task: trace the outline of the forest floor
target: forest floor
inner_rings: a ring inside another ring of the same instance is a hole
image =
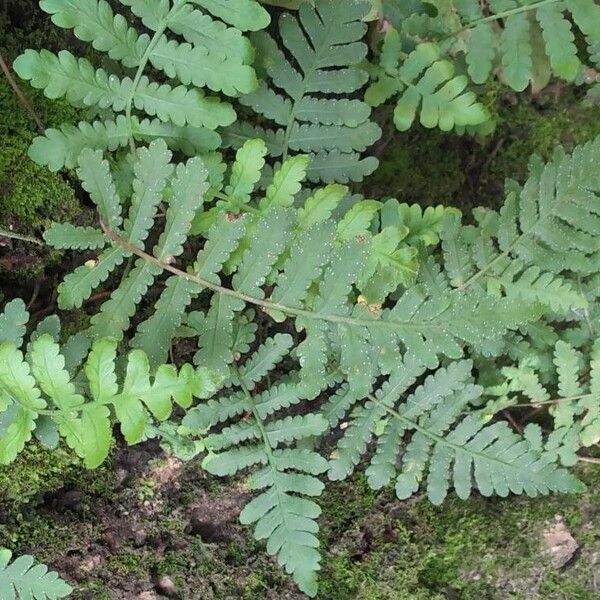
[[[166,456],[150,443],[128,449],[116,448],[109,462],[98,470],[86,471],[62,448],[50,454],[32,445],[13,466],[0,468],[0,546],[31,553],[60,572],[78,590],[72,598],[145,600],[174,597],[182,600],[241,599],[297,599],[304,598],[236,518],[248,494],[238,480],[216,480],[202,471],[197,462],[184,463]],[[329,485],[322,499],[321,538],[324,554],[319,597],[325,600],[502,600],[506,599],[589,600],[600,598],[600,468],[586,465],[578,471],[589,490],[581,495],[531,499],[450,499],[438,509],[419,497],[401,503],[390,493],[374,493],[361,476]],[[595,111],[583,108],[576,93],[556,86],[537,97],[488,94],[490,103],[499,106],[499,127],[484,142],[416,129],[407,134],[390,136],[375,149],[382,162],[380,170],[363,185],[360,193],[377,198],[398,197],[401,201],[453,205],[465,210],[477,205],[498,206],[506,176],[522,181],[530,154],[536,152],[546,159],[559,142],[568,148],[600,134],[600,122]],[[0,81],[0,226],[38,237],[48,219],[86,222],[90,216],[70,175],[54,175],[33,165],[26,157],[28,145],[37,130],[4,79]],[[18,295],[31,300],[32,311],[40,316],[53,309],[53,292],[65,269],[58,254],[0,237],[0,303]],[[60,47],[65,35],[50,28],[33,3],[7,2],[0,13],[0,52],[10,61],[26,47]],[[74,111],[59,103],[49,103],[27,88],[27,93],[47,126],[77,117]],[[73,327],[87,318],[85,310],[66,316]]]

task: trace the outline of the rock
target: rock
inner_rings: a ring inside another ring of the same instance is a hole
[[[134,546],[139,548],[144,545],[147,541],[148,537],[146,532],[144,528],[139,525],[133,525],[131,532],[131,539]]]
[[[174,598],[178,597],[178,591],[176,585],[170,577],[165,575],[160,578],[157,582],[156,586],[158,591],[166,596],[170,598]]]
[[[558,569],[562,568],[572,559],[579,546],[564,523],[563,517],[558,514],[555,518],[555,523],[543,532],[544,543],[547,551],[550,555],[553,566]]]

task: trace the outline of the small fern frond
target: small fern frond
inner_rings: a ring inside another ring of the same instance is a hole
[[[582,32],[590,48],[599,42],[600,8],[594,0],[539,0],[535,1],[517,0],[506,2],[467,0],[444,2],[432,0],[438,11],[437,17],[426,16],[410,19],[404,28],[406,35],[412,38],[431,37],[440,40],[449,56],[463,55],[469,76],[475,84],[485,83],[493,72],[499,72],[500,79],[516,91],[523,91],[530,83],[536,91],[545,87],[553,75],[573,83],[581,74],[584,68],[576,42],[577,29]]]
[[[134,140],[148,143],[155,139],[163,139],[171,150],[180,151],[189,156],[201,155],[219,148],[222,139],[215,131],[202,127],[178,126],[172,123],[165,123],[158,119],[140,119],[134,115],[131,119],[131,132],[125,115],[118,115],[114,121],[95,121],[91,123],[82,120],[77,126],[69,124],[62,124],[59,129],[47,128],[43,136],[35,137],[29,152],[30,157],[38,164],[46,166],[52,171],[58,171],[64,168],[72,169],[77,166],[79,156],[84,148],[113,152],[128,145],[130,133]]]
[[[592,165],[600,154],[600,138],[577,148],[570,156],[559,150],[547,165],[532,165],[529,178],[523,187],[514,184],[508,185],[506,201],[498,213],[483,209],[477,218],[481,221],[475,231],[468,231],[456,217],[448,217],[441,235],[446,267],[453,286],[463,289],[477,285],[485,286],[492,294],[504,294],[509,298],[534,301],[558,311],[585,308],[587,302],[574,284],[571,273],[584,277],[595,273],[600,255],[600,220],[598,214],[600,183]]]
[[[25,600],[29,598],[40,600],[55,600],[69,596],[73,590],[56,572],[48,570],[47,566],[36,562],[31,555],[21,555],[13,560],[12,552],[4,548],[0,548],[0,597],[4,600]]]
[[[569,441],[568,451],[574,455],[580,447],[594,446],[600,439],[600,371],[599,366],[600,342],[596,339],[590,346],[586,345],[584,353],[569,343],[559,339],[553,346],[552,363],[555,369],[550,377],[525,364],[501,369],[504,379],[501,385],[492,389],[493,395],[503,397],[507,405],[515,404],[519,405],[520,397],[525,397],[530,405],[536,407],[548,405],[554,421],[554,431],[568,430],[572,432]]]
[[[456,75],[453,63],[443,58],[443,52],[438,45],[431,43],[421,43],[408,55],[403,54],[399,34],[394,28],[390,28],[385,35],[380,67],[372,69],[371,77],[376,81],[368,88],[365,98],[367,102],[373,106],[377,106],[393,96],[400,95],[394,110],[394,123],[399,131],[406,131],[412,126],[418,114],[421,125],[428,128],[438,127],[443,131],[482,124],[490,118],[484,106],[478,102],[474,93],[466,90],[469,79],[463,75]]]
[[[117,344],[112,338],[102,338],[95,341],[80,373],[84,380],[74,377],[67,369],[67,357],[57,342],[48,333],[37,336],[30,344],[26,356],[14,342],[3,342],[0,346],[0,401],[2,424],[0,432],[0,462],[5,465],[13,461],[31,438],[41,414],[50,417],[50,425],[83,460],[88,469],[101,464],[107,456],[113,439],[110,406],[128,443],[134,444],[142,440],[153,417],[161,422],[170,416],[173,403],[189,409],[194,397],[209,397],[216,389],[214,377],[207,369],[196,369],[186,364],[178,371],[174,366],[162,365],[151,373],[147,357],[141,350],[133,350],[128,357],[123,380],[120,385],[115,363]]]
[[[19,298],[7,303],[0,315],[0,342],[11,342],[17,345],[21,345],[26,332],[26,326],[29,320],[29,315],[24,302]]]

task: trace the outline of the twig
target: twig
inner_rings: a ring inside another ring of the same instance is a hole
[[[22,91],[14,78],[10,70],[1,53],[0,54],[0,67],[4,73],[10,85],[21,103],[25,108],[35,122],[39,130],[43,134],[45,131],[45,125],[37,114],[32,104],[31,103]]]
[[[579,456],[577,457],[579,461],[584,462],[595,464],[600,464],[600,458],[589,457],[583,456]]]

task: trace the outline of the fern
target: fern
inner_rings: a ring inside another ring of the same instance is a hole
[[[522,397],[532,406],[548,405],[554,420],[555,431],[571,431],[575,438],[570,447],[573,452],[580,447],[589,447],[600,442],[600,342],[596,339],[589,348],[589,352],[582,353],[566,341],[560,340],[554,344],[552,355],[554,371],[549,378],[524,361],[516,367],[506,367],[502,369],[504,382],[489,389],[491,394],[503,398],[506,404],[520,406]]]
[[[320,570],[316,519],[321,511],[315,502],[301,496],[318,497],[324,488],[323,484],[316,476],[327,470],[327,461],[314,451],[298,447],[302,441],[325,432],[328,423],[319,415],[313,414],[279,417],[282,410],[299,403],[303,395],[298,385],[291,382],[280,384],[260,393],[256,389],[260,383],[283,360],[293,343],[292,338],[286,334],[277,334],[260,347],[240,366],[235,366],[234,384],[241,389],[188,411],[183,423],[185,428],[199,435],[214,428],[218,430],[202,437],[208,453],[202,465],[213,475],[228,476],[255,466],[257,470],[248,478],[247,486],[260,492],[242,511],[239,518],[243,524],[255,524],[255,538],[266,540],[268,553],[277,555],[279,564],[292,574],[300,589],[312,597],[317,591],[316,572]],[[231,423],[225,427],[220,427],[224,422]],[[241,417],[239,422],[230,422]]]
[[[572,492],[581,490],[581,485],[574,476],[556,466],[554,454],[533,447],[525,436],[514,433],[505,421],[486,424],[486,419],[474,412],[463,418],[462,413],[482,394],[482,388],[473,384],[470,375],[472,365],[470,361],[455,362],[431,375],[403,401],[399,400],[425,368],[409,355],[382,387],[360,408],[355,407],[330,464],[329,475],[330,479],[343,479],[354,470],[377,429],[382,431],[376,445],[376,452],[367,471],[369,484],[377,490],[395,478],[396,495],[402,500],[416,493],[424,479],[427,484],[427,495],[433,504],[441,504],[451,485],[461,499],[467,498],[474,487],[486,496],[494,494],[506,496],[509,492],[533,496],[554,491]]]
[[[538,302],[556,311],[567,312],[571,309],[585,308],[586,302],[575,286],[570,273],[578,273],[581,278],[596,273],[599,255],[600,221],[598,217],[598,202],[599,180],[593,166],[600,153],[600,139],[577,148],[570,156],[559,149],[549,164],[543,165],[534,159],[531,166],[529,179],[522,187],[513,182],[508,182],[506,201],[498,213],[486,209],[478,212],[479,225],[474,232],[460,226],[458,218],[450,216],[441,235],[446,267],[453,286],[462,289],[475,286],[486,287],[492,294],[501,293],[517,301]]]
[[[250,478],[250,485],[266,490],[243,515],[244,522],[257,522],[257,534],[306,591],[314,594],[318,555],[313,549],[315,507],[300,514],[301,534],[295,537],[277,527],[289,509],[287,497],[273,505],[273,486],[282,485],[283,493],[318,494],[322,486],[304,475],[317,475],[303,461],[278,463],[281,446],[340,427],[344,431],[327,470],[332,480],[348,476],[375,442],[376,451],[368,472],[370,484],[378,488],[394,479],[399,497],[413,495],[425,481],[432,501],[441,502],[452,486],[464,498],[475,488],[485,495],[580,490],[580,483],[556,462],[575,455],[579,443],[569,427],[560,425],[546,440],[534,426],[519,435],[486,404],[482,386],[472,380],[473,359],[481,372],[491,360],[506,356],[512,360],[521,352],[544,359],[536,344],[547,347],[546,319],[576,322],[564,334],[589,341],[579,329],[600,291],[596,279],[598,179],[593,167],[600,151],[600,138],[567,155],[560,150],[546,166],[533,159],[527,183],[507,182],[507,201],[499,212],[477,209],[473,225],[463,225],[458,211],[434,209],[424,212],[396,201],[380,202],[355,197],[350,210],[341,209],[349,190],[337,183],[311,191],[301,189],[309,166],[303,154],[286,159],[262,187],[267,144],[250,139],[237,152],[232,166],[210,185],[201,158],[173,167],[163,140],[138,149],[132,199],[126,215],[109,168],[98,151],[83,151],[77,169],[101,216],[101,231],[53,225],[45,236],[59,246],[94,247],[99,257],[68,275],[59,292],[73,299],[85,286],[69,291],[73,281],[102,281],[117,257],[130,263],[109,299],[92,318],[88,335],[98,340],[108,333],[119,338],[133,334],[132,343],[155,369],[165,360],[171,340],[179,335],[197,339],[196,366],[219,373],[219,392],[188,414],[180,434],[189,434],[209,451],[206,468],[229,475],[256,464],[266,467]],[[155,305],[133,331],[132,320],[150,285],[164,272],[169,276]],[[164,223],[152,225],[160,201],[167,206]],[[258,314],[263,322],[259,349],[246,360],[241,358],[256,348]],[[194,253],[187,267],[182,259],[184,244]],[[571,395],[575,385],[571,377],[559,385]],[[296,337],[279,332],[283,321]],[[291,550],[288,540],[297,540],[301,547]],[[107,249],[96,247],[102,234]],[[129,435],[136,441],[140,428]],[[151,229],[154,247],[147,243]]]
[[[400,35],[393,27],[385,33],[379,65],[371,68],[371,77],[374,81],[367,90],[364,100],[372,106],[378,106],[393,96],[399,95],[394,111],[394,125],[401,131],[408,130],[413,124],[418,114],[421,125],[428,128],[438,127],[444,131],[482,124],[489,119],[489,114],[483,105],[477,101],[474,92],[466,91],[469,81],[465,75],[456,75],[453,63],[443,57],[442,49],[434,43],[419,43],[414,50],[406,55],[403,51]]]
[[[473,82],[479,84],[486,82],[494,71],[499,71],[500,79],[516,91],[522,91],[530,84],[538,90],[546,86],[552,75],[571,82],[581,77],[585,66],[575,42],[576,30],[582,33],[588,45],[588,54],[593,54],[593,48],[600,42],[600,8],[594,0],[517,0],[480,2],[476,0],[457,0],[450,2],[428,0],[437,10],[437,16],[431,17],[424,13],[411,15],[403,24],[404,32],[409,38],[439,40],[445,51],[451,56],[462,55],[466,63],[468,75]]]
[[[151,372],[146,354],[139,350],[132,351],[127,358],[124,375],[120,384],[116,364],[117,342],[110,338],[101,338],[93,343],[88,354],[89,343],[73,338],[61,347],[52,334],[44,332],[40,323],[24,354],[19,343],[0,334],[0,464],[7,464],[13,461],[31,438],[41,419],[46,419],[45,426],[60,435],[90,469],[104,462],[112,443],[112,412],[120,425],[121,432],[128,443],[133,444],[145,439],[152,418],[163,421],[170,416],[174,402],[185,408],[191,406],[193,397],[206,397],[215,391],[217,379],[205,368],[196,369],[186,364],[179,370],[170,365],[162,365]],[[18,300],[7,305],[3,314],[5,318],[21,308]]]
[[[361,20],[369,10],[369,3],[360,1],[341,3],[330,0],[318,0],[312,5],[308,2],[301,3],[297,15],[285,13],[279,18],[279,34],[282,46],[267,32],[256,33],[251,38],[257,50],[258,68],[264,78],[254,92],[240,96],[240,102],[268,121],[274,123],[275,129],[245,122],[237,123],[225,131],[224,140],[226,145],[238,148],[248,139],[259,137],[265,140],[270,157],[286,159],[290,154],[301,152],[312,155],[307,177],[312,181],[339,182],[360,181],[377,167],[377,161],[374,157],[360,158],[360,154],[381,136],[379,126],[369,120],[370,109],[363,101],[345,97],[360,89],[367,80],[367,73],[357,65],[368,51],[366,45],[360,41],[366,31],[366,26]]]
[[[71,594],[72,588],[61,579],[56,572],[48,570],[44,564],[35,564],[33,556],[25,555],[20,556],[11,562],[12,554],[9,550],[0,548],[0,600],[25,600],[32,598],[39,600],[54,600],[67,597]]]
[[[220,136],[212,130],[235,121],[235,113],[231,105],[203,92],[202,88],[232,96],[250,92],[257,87],[256,75],[250,64],[253,54],[249,41],[242,35],[242,31],[259,29],[269,24],[269,14],[254,0],[240,0],[234,5],[220,1],[175,0],[157,3],[146,0],[122,0],[135,16],[139,17],[150,33],[141,33],[104,0],[44,0],[39,4],[57,26],[73,30],[78,39],[92,43],[93,47],[119,62],[131,76],[94,67],[88,59],[76,57],[66,50],[54,54],[48,51],[27,50],[14,62],[15,71],[50,98],[66,98],[71,104],[114,112],[115,118],[51,129],[34,141],[29,153],[32,159],[55,170],[74,166],[81,149],[114,150],[119,147],[157,138],[164,139],[172,149],[194,154],[199,150],[212,150],[220,146]],[[145,73],[150,66],[172,81],[153,81]],[[181,36],[185,41],[174,40],[170,34]]]
[[[304,169],[289,168],[301,159],[294,157],[285,162],[257,206],[249,204],[249,192],[260,175],[260,143],[249,142],[239,152],[224,193],[217,192],[217,205],[199,216],[192,231],[207,234],[207,243],[189,274],[171,266],[167,268],[183,281],[170,281],[151,320],[141,325],[135,343],[152,356],[154,365],[162,361],[185,308],[204,287],[215,292],[200,339],[201,347],[197,359],[217,370],[232,362],[233,321],[247,302],[265,308],[270,314],[324,320],[331,329],[332,342],[340,332],[367,340],[373,335],[380,336],[376,345],[401,343],[431,365],[438,351],[451,357],[460,354],[460,340],[476,344],[501,334],[534,314],[528,306],[522,307],[473,291],[432,298],[423,284],[410,287],[395,306],[378,315],[372,308],[400,285],[414,283],[415,272],[407,274],[403,256],[411,260],[416,254],[403,240],[405,226],[392,226],[370,240],[369,227],[380,205],[371,201],[358,202],[339,223],[335,232],[321,232],[326,211],[310,220],[311,227],[302,226],[309,211],[318,210],[313,199],[324,196],[325,189],[308,198],[296,217],[289,207]],[[205,171],[180,165],[172,184],[173,198],[169,205],[164,231],[151,256],[140,250],[169,170],[164,142],[156,141],[146,150],[140,150],[136,169],[140,179],[133,189],[152,191],[132,200],[128,219],[122,224],[119,201],[106,164],[91,150],[81,154],[79,173],[97,205],[107,234],[108,248],[99,253],[99,258],[76,269],[59,287],[59,303],[63,308],[78,306],[126,256],[141,257],[92,320],[91,337],[110,335],[119,339],[129,327],[131,318],[154,278],[181,253],[194,211],[202,207],[201,193]],[[274,285],[273,298],[288,298],[288,304],[265,299],[263,285],[269,280]],[[232,288],[222,288],[218,274],[221,269],[233,274]],[[53,226],[46,238],[64,247],[60,239],[61,226]],[[386,269],[385,287],[372,279],[379,265]],[[324,254],[312,252],[313,235],[319,236]],[[357,284],[363,296],[358,304],[353,304],[353,284]],[[490,328],[485,319],[494,312],[498,325]],[[311,284],[317,284],[323,273],[318,293],[308,294]],[[159,183],[148,186],[143,177],[161,178]],[[388,332],[381,328],[385,321]]]

